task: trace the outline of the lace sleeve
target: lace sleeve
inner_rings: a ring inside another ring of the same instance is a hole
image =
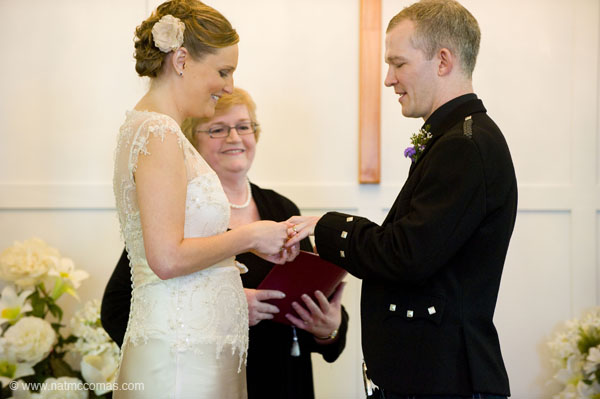
[[[182,145],[180,129],[175,121],[165,116],[156,116],[141,121],[133,138],[131,148],[129,154],[128,170],[132,179],[137,167],[139,156],[140,154],[149,155],[148,146],[149,141],[153,139],[159,139],[163,143],[167,134],[174,134],[177,138],[177,143],[180,149],[182,149]]]
[[[129,247],[137,238],[141,238],[141,229],[134,177],[134,173],[137,167],[140,153],[149,155],[149,141],[155,139],[160,142],[165,142],[165,138],[175,133],[177,140],[167,140],[172,145],[177,145],[182,149],[182,134],[176,122],[171,118],[165,115],[135,110],[127,112],[125,121],[120,129],[117,141],[114,163],[113,185],[117,211],[123,236],[128,244],[128,251],[134,260],[144,258],[143,245]],[[182,150],[182,158],[186,156]]]

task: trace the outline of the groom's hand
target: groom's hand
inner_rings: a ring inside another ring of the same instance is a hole
[[[321,216],[294,216],[289,219],[285,222],[291,225],[291,226],[287,231],[289,238],[284,247],[288,248],[299,243],[303,239],[310,235],[314,235],[315,227],[319,220],[320,220]]]

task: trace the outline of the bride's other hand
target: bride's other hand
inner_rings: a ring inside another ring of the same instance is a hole
[[[287,262],[290,262],[295,259],[298,254],[299,254],[300,250],[299,243],[289,248],[285,248],[276,254],[270,255],[265,254],[257,252],[254,252],[254,254],[270,262],[278,264],[283,264]]]

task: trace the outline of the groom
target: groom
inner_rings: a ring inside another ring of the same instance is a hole
[[[385,59],[389,67],[384,85],[394,88],[405,117],[421,118],[425,121],[418,145],[408,153],[412,160],[408,178],[381,227],[365,218],[334,212],[318,217],[295,217],[290,219],[297,234],[287,246],[313,233],[320,256],[339,265],[363,281],[361,304],[363,352],[369,376],[380,389],[376,393],[385,398],[504,398],[511,394],[493,317],[504,263],[517,212],[517,185],[510,153],[501,131],[488,115],[485,107],[473,92],[472,77],[480,42],[478,22],[464,7],[452,0],[423,0],[404,9],[391,20],[387,29]]]

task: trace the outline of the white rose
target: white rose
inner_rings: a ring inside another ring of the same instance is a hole
[[[164,15],[159,21],[155,23],[152,29],[152,34],[155,46],[165,53],[167,53],[178,48],[183,44],[183,40],[185,25],[181,20],[171,15]]]
[[[83,382],[77,378],[69,377],[61,377],[57,379],[53,378],[46,379],[39,394],[39,399],[88,399],[88,391],[83,390]]]
[[[108,348],[98,355],[87,355],[82,358],[80,365],[82,375],[86,382],[95,384],[96,389],[94,390],[95,394],[99,396],[111,391],[112,385],[114,383],[119,362],[119,358],[111,348]]]
[[[36,364],[47,356],[51,351],[56,340],[56,334],[48,322],[40,318],[30,316],[20,319],[15,325],[8,328],[4,335],[6,347],[15,357],[17,361]]]
[[[0,279],[16,282],[14,283],[21,287],[31,287],[42,281],[49,269],[54,267],[58,261],[60,254],[57,250],[51,247],[42,240],[35,238],[21,242],[15,242],[14,245],[4,250],[0,255]]]

